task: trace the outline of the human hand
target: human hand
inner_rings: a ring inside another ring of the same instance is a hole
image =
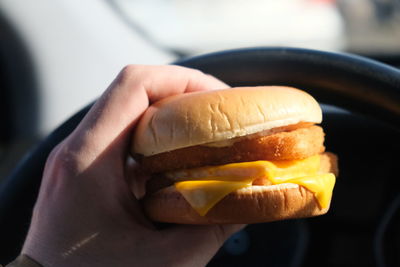
[[[212,77],[197,71],[175,66],[129,66],[124,69],[92,108],[73,133],[53,150],[47,161],[38,199],[34,209],[31,225],[22,252],[45,266],[204,266],[212,257],[227,238],[242,227],[241,225],[173,226],[163,230],[157,230],[152,222],[148,220],[142,212],[140,204],[129,187],[130,172],[127,167],[128,149],[133,128],[142,114],[151,103],[171,95],[188,92],[224,88],[228,86]],[[133,177],[139,183],[140,179]]]

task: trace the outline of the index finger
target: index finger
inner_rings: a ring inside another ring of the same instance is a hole
[[[115,146],[114,151],[121,152],[126,149],[122,144],[129,140],[128,135],[129,131],[137,121],[149,105],[151,103],[172,95],[188,92],[217,89],[229,87],[219,80],[211,76],[205,74],[197,70],[176,66],[137,66],[133,65],[125,67],[111,85],[94,105],[71,136],[73,151],[85,151],[85,156],[86,164],[90,164],[93,160],[111,144]]]

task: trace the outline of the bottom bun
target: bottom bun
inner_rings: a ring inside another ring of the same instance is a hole
[[[170,186],[159,191],[144,199],[144,208],[149,218],[155,221],[172,223],[187,224],[245,224],[267,222],[288,219],[310,217],[325,214],[330,207],[321,209],[313,193],[303,187],[296,184],[287,183],[283,184],[266,186],[253,186],[240,189],[227,195],[224,199],[219,202],[204,216],[200,216],[188,203],[181,194],[176,190],[174,186]]]

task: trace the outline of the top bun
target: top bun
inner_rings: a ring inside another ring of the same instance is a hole
[[[136,129],[133,142],[133,152],[147,156],[153,155],[181,148],[226,140],[237,137],[244,136],[271,129],[303,122],[318,123],[322,122],[322,113],[319,105],[313,97],[303,91],[294,88],[279,86],[261,86],[257,87],[242,87],[219,90],[188,93],[166,98],[150,106],[144,114]]]

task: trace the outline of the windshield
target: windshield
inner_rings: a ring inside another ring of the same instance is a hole
[[[233,48],[257,46],[292,46],[335,51],[348,51],[363,54],[396,54],[400,52],[400,0],[394,0],[272,0],[252,0],[248,1],[234,0],[127,0],[110,0],[113,6],[133,29],[139,31],[151,42],[165,49],[188,55]]]

